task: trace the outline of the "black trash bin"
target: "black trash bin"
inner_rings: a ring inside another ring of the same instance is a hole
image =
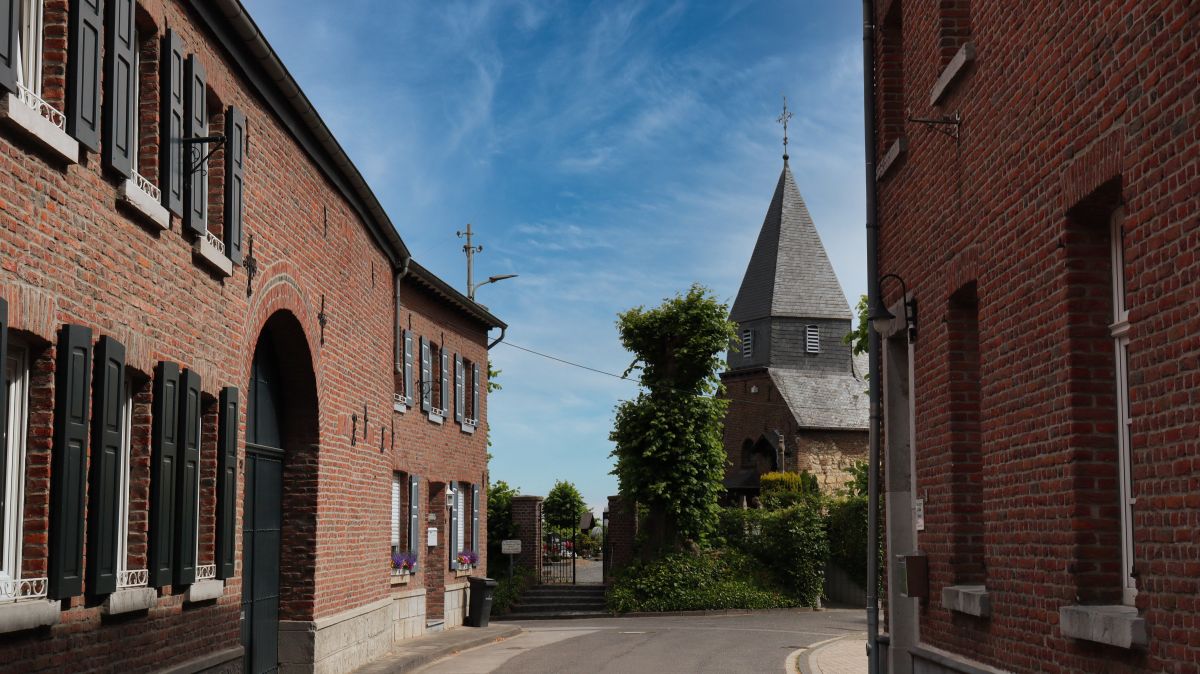
[[[468,577],[470,590],[469,609],[466,624],[471,627],[487,627],[489,623],[490,613],[497,581],[493,579],[484,577]]]

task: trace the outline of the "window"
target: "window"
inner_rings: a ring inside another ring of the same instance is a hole
[[[392,474],[391,489],[391,551],[394,556],[406,550],[402,545],[402,534],[405,522],[403,503],[403,495],[405,483],[402,473],[396,472]]]
[[[126,372],[124,386],[125,398],[122,402],[122,428],[121,453],[118,462],[117,486],[120,499],[118,508],[117,545],[117,558],[118,588],[130,584],[128,577],[129,522],[130,504],[130,474],[132,431],[132,419],[134,411],[134,382]]]
[[[1116,391],[1117,433],[1119,456],[1119,500],[1121,519],[1122,595],[1123,603],[1132,605],[1137,594],[1134,561],[1133,528],[1133,506],[1137,500],[1133,497],[1131,461],[1131,421],[1129,391],[1128,352],[1129,342],[1129,313],[1126,301],[1123,223],[1123,208],[1118,207],[1111,217],[1109,235],[1111,251],[1112,317],[1110,334],[1113,341]]]
[[[454,515],[455,520],[454,525],[456,530],[455,545],[455,552],[461,552],[466,549],[464,506],[465,500],[465,485],[461,483],[454,483],[455,498]]]
[[[434,414],[442,417],[446,417],[446,402],[443,398],[443,388],[441,383],[446,377],[443,367],[442,349],[440,345],[430,342],[431,366],[431,373],[430,380],[426,383],[430,388],[430,392]]]
[[[17,581],[21,578],[24,504],[25,451],[29,381],[29,369],[28,352],[21,345],[10,344],[5,360],[5,385],[7,389],[7,443],[3,476],[4,484],[3,499],[0,503],[0,525],[2,536],[0,552],[0,601],[16,599],[25,594]]]
[[[985,527],[982,487],[983,483],[980,431],[981,387],[980,378],[979,311],[976,282],[972,282],[951,295],[947,315],[948,406],[951,447],[950,465],[953,478],[950,485],[951,538],[952,570],[955,585],[983,584],[986,577],[983,539]]]
[[[820,335],[819,326],[815,325],[808,325],[805,330],[806,346],[806,353],[815,354],[820,352]]]
[[[43,4],[43,0],[20,0],[21,16],[18,35],[19,48],[17,52],[18,64],[17,63],[18,83],[35,97],[41,97],[42,90]]]
[[[750,358],[753,354],[753,330],[743,330],[741,340],[741,349],[743,358]]]
[[[225,165],[226,143],[205,145],[204,154],[207,158],[200,170],[203,174],[203,188],[208,200],[207,217],[207,231],[209,240],[220,250],[222,254],[226,254],[225,226],[224,219]],[[206,92],[207,128],[204,134],[210,136],[223,135],[225,131],[225,107],[210,87]]]

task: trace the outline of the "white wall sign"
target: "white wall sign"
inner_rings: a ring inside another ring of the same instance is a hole
[[[501,544],[502,546],[502,554],[521,554],[521,540],[517,539],[511,539],[509,540],[503,540]]]
[[[914,507],[916,527],[916,531],[923,531],[925,527],[925,522],[924,503],[923,499],[916,499]]]
[[[427,532],[427,546],[432,547],[436,547],[438,544],[438,527],[428,527]]]

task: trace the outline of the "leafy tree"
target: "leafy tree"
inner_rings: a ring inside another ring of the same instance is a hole
[[[512,498],[519,494],[519,488],[513,487],[501,480],[490,484],[487,495],[487,515],[488,559],[489,565],[496,564],[498,568],[507,568],[498,566],[506,561],[501,551],[501,540],[517,538],[517,531],[512,518]],[[494,575],[495,571],[489,568],[489,573]]]
[[[570,481],[556,481],[555,485],[549,492],[543,502],[543,517],[546,523],[562,530],[566,533],[578,527],[580,517],[587,509],[583,498],[578,490]]]
[[[727,318],[729,310],[712,296],[710,291],[696,283],[686,293],[666,300],[656,309],[635,308],[620,314],[617,323],[623,345],[636,356],[626,374],[638,369],[642,390],[635,399],[618,405],[614,427],[609,439],[615,442],[615,469],[621,494],[637,502],[646,511],[642,556],[645,560],[701,542],[715,524],[726,457],[722,437],[727,401],[715,396],[721,389],[718,372],[722,365],[722,354],[736,335],[735,326]]]
[[[853,355],[859,355],[867,352],[869,339],[868,298],[865,294],[860,297],[855,309],[858,320],[857,325],[843,337],[843,343],[852,346]]]

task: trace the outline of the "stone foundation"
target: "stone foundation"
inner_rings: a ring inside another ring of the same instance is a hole
[[[312,621],[280,621],[279,658],[281,673],[296,672],[312,672],[316,674],[344,674],[364,665],[386,653],[393,643],[393,599],[389,597],[342,613]]]
[[[463,626],[468,604],[469,586],[467,582],[449,584],[445,586],[444,629],[448,630]]]
[[[424,589],[416,589],[392,594],[392,615],[393,641],[397,642],[423,635],[426,629],[426,593]]]

